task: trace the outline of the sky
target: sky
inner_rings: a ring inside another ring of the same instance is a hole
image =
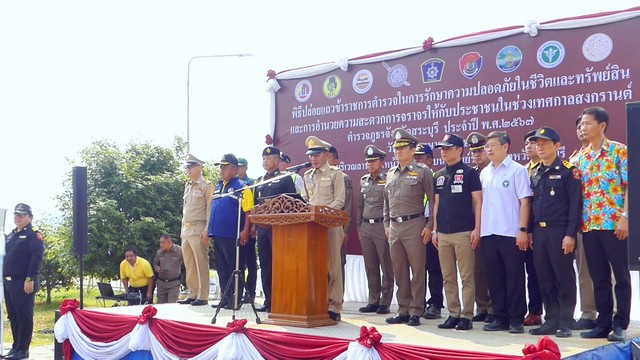
[[[54,197],[63,192],[62,181],[77,162],[79,152],[96,140],[108,139],[122,145],[135,141],[148,141],[161,146],[170,146],[176,136],[187,137],[187,77],[189,60],[196,56],[253,54],[249,57],[216,57],[195,59],[191,62],[189,80],[189,115],[191,152],[202,160],[213,161],[230,152],[249,160],[249,176],[256,177],[261,174],[261,153],[269,126],[269,95],[264,88],[268,69],[282,70],[382,51],[418,46],[429,36],[437,42],[452,37],[512,25],[524,25],[530,20],[544,21],[605,11],[620,10],[638,6],[635,1],[567,1],[543,0],[523,2],[485,1],[397,1],[391,2],[330,0],[319,2],[249,0],[230,2],[208,1],[51,1],[7,0],[0,4],[0,208],[12,210],[19,201],[33,206],[35,218],[58,215]]]

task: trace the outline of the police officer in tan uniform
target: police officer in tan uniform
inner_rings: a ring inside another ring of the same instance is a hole
[[[199,306],[208,304],[209,290],[209,258],[208,254],[209,240],[207,234],[208,222],[213,194],[213,186],[211,181],[204,179],[202,175],[202,169],[204,162],[189,154],[186,161],[187,173],[190,180],[186,185],[183,197],[184,201],[181,233],[183,257],[186,271],[186,280],[189,291],[188,297],[177,302],[184,304]]]
[[[343,172],[345,185],[345,203],[342,210],[347,212],[351,218],[353,216],[353,184],[351,179],[347,174]],[[343,242],[341,248],[341,264],[343,288],[344,293],[345,281],[345,273],[347,244],[349,240],[349,235],[352,223],[352,219],[350,219],[348,223],[343,226]],[[339,157],[337,149],[332,145],[329,150],[329,154],[328,161],[330,165],[338,167],[339,163]]]
[[[315,205],[322,205],[337,209],[343,209],[345,201],[345,190],[344,175],[340,169],[328,164],[328,152],[332,145],[314,136],[309,136],[305,142],[312,167],[304,173],[304,181],[306,194],[302,194],[306,200]],[[341,257],[340,252],[343,239],[342,227],[333,227],[328,229],[328,239],[329,245],[328,260],[329,282],[328,290],[329,302],[328,314],[332,320],[339,321],[341,312],[344,292],[342,282]]]
[[[368,304],[358,310],[363,313],[369,313],[388,314],[393,293],[394,282],[392,265],[388,241],[384,233],[383,217],[384,197],[384,188],[386,181],[386,173],[382,172],[384,164],[384,159],[387,154],[374,145],[367,145],[364,150],[367,166],[369,173],[360,178],[360,189],[358,205],[357,225],[368,284]],[[382,280],[379,274],[382,267]]]
[[[416,163],[413,157],[419,140],[402,128],[398,128],[393,131],[394,145],[394,155],[399,164],[388,170],[384,196],[384,219],[385,231],[389,241],[395,279],[398,286],[397,299],[399,306],[397,315],[386,320],[387,323],[394,324],[407,323],[412,326],[420,325],[420,317],[423,313],[425,298],[425,270],[426,255],[425,244],[431,240],[433,225],[433,217],[427,222],[424,216],[424,205],[423,201],[426,193],[429,199],[434,199],[433,173],[426,165]],[[429,201],[430,213],[433,213],[433,203]],[[410,279],[410,270],[414,277]]]

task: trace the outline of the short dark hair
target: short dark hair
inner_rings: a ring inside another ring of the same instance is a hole
[[[172,242],[172,239],[170,235],[168,234],[162,234],[161,236],[160,234],[160,239],[163,240],[167,240],[171,242]]]
[[[329,153],[331,153],[334,157],[335,159],[339,159],[339,155],[337,149],[335,147],[331,146],[329,149]]]
[[[500,144],[506,144],[510,145],[510,137],[509,137],[507,132],[501,131],[494,131],[490,133],[489,133],[487,137],[487,141],[491,139],[495,138],[499,140]]]
[[[132,252],[136,257],[138,254],[138,253],[136,249],[132,247],[130,247],[125,250],[123,255],[127,256],[126,255],[127,252]]]
[[[591,107],[584,110],[583,109],[582,115],[592,115],[599,125],[600,123],[604,123],[606,124],[605,128],[605,132],[608,127],[609,121],[609,116],[607,112],[604,108],[600,107]]]

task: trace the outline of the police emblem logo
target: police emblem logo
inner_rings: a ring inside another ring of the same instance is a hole
[[[540,134],[544,134],[545,133],[545,129],[541,129],[540,132]]]
[[[421,64],[422,75],[423,83],[440,82],[442,79],[445,63],[445,61],[439,58],[431,58]]]
[[[306,80],[300,80],[295,87],[294,94],[295,97],[298,102],[305,102],[309,100],[312,94],[312,85],[310,81]]]
[[[448,141],[450,137],[450,134],[446,134],[443,139],[444,142]]]
[[[459,184],[463,183],[463,174],[458,174],[454,175],[454,184]]]
[[[308,142],[308,147],[310,148],[315,146],[315,143],[313,139],[310,139]]]
[[[374,151],[372,147],[368,147],[367,150],[367,155],[371,156],[372,154],[373,156]]]
[[[436,186],[442,186],[444,184],[445,178],[444,176],[441,176],[436,179]]]
[[[411,84],[407,81],[408,77],[408,71],[406,67],[401,64],[397,64],[391,67],[383,61],[382,64],[387,71],[387,78],[389,85],[395,88],[401,87],[402,85],[409,86]]]
[[[589,36],[584,42],[582,48],[583,56],[588,60],[592,62],[597,62],[601,61],[605,59],[611,54],[613,47],[613,43],[611,38],[607,34],[601,33],[596,33]]]
[[[266,151],[267,154],[270,154],[271,152],[271,148],[267,148]]]
[[[480,71],[482,67],[483,59],[479,52],[466,52],[459,60],[459,69],[461,73],[465,78],[469,79],[473,79]]]
[[[323,93],[329,100],[338,96],[342,88],[342,82],[339,76],[335,75],[330,75],[324,80],[323,85]]]
[[[523,58],[522,51],[518,47],[509,45],[501,49],[496,56],[496,65],[500,71],[506,73],[510,73],[518,69],[522,62]]]
[[[478,139],[479,138],[475,135],[472,135],[471,139],[471,143],[475,145],[476,144],[479,142]]]
[[[558,41],[552,40],[544,43],[538,48],[537,54],[537,58],[539,65],[543,67],[548,69],[557,67],[564,60],[565,54],[565,49],[563,44]]]
[[[402,134],[398,131],[399,132],[396,132],[395,138],[396,140],[400,140],[402,138]]]
[[[233,193],[234,192],[234,188],[231,187],[227,189],[227,193]]]
[[[355,92],[359,94],[364,94],[368,92],[372,88],[373,82],[373,75],[369,70],[363,69],[357,72],[354,76],[352,81],[352,85]]]
[[[505,180],[502,182],[502,186],[505,188],[507,188],[511,185],[510,184],[509,180]]]

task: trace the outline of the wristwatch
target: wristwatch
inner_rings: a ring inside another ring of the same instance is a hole
[[[626,211],[624,212],[622,212],[621,215],[622,217],[627,218],[628,218],[628,212]]]
[[[526,227],[520,227],[519,230],[521,232],[525,232],[525,234],[528,230]]]

